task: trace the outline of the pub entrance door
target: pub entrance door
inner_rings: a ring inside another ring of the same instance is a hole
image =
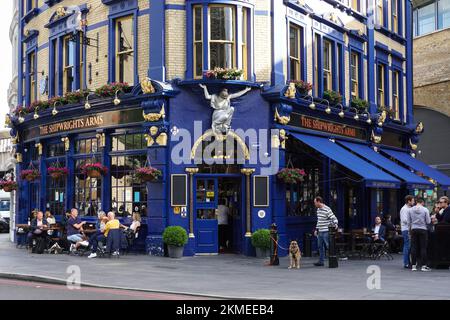
[[[242,217],[241,185],[243,181],[241,175],[231,175],[227,174],[219,175],[215,175],[199,174],[194,177],[194,211],[196,215],[195,224],[196,248],[196,254],[217,254],[220,252],[241,252],[243,230]]]

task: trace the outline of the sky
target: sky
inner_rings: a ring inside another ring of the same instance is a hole
[[[12,76],[12,49],[9,37],[9,33],[12,16],[13,0],[1,0],[0,11],[0,42],[1,46],[0,55],[0,128],[4,128],[4,118],[6,113],[8,113],[9,109],[7,101],[7,92]]]

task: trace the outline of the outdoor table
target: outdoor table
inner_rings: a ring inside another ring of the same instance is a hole
[[[95,229],[85,229],[84,228],[83,233],[88,234],[92,234],[98,231],[96,230],[98,229],[93,228]]]

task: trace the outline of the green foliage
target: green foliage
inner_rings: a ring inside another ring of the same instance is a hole
[[[185,229],[183,227],[179,226],[169,226],[164,230],[163,235],[163,242],[169,245],[181,247],[185,245],[188,241],[188,236]]]
[[[270,239],[270,230],[266,229],[259,229],[253,233],[251,239],[252,245],[257,248],[266,249],[266,250],[270,249],[271,240]]]
[[[330,104],[331,105],[336,105],[341,103],[342,101],[342,97],[338,92],[330,90],[326,90],[323,94],[323,99],[327,100]]]
[[[368,101],[362,99],[356,98],[352,98],[351,101],[351,107],[357,109],[360,113],[368,110],[369,105]]]

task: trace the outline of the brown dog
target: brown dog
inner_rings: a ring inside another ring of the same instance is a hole
[[[288,268],[291,269],[291,268],[295,268],[299,269],[300,267],[301,252],[299,247],[297,241],[291,241],[289,248],[290,264]]]

